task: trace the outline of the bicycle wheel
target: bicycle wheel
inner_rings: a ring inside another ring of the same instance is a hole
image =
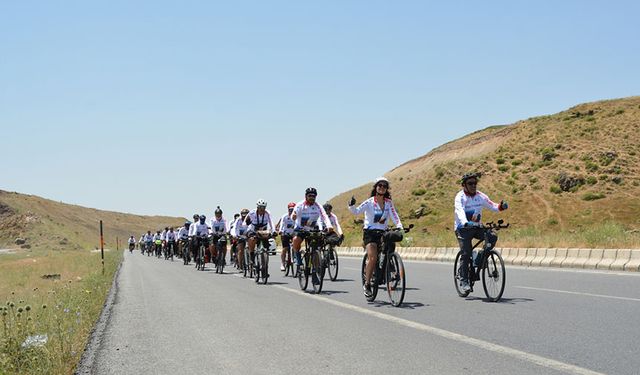
[[[462,255],[462,251],[459,251],[456,256],[454,264],[454,285],[459,296],[462,297],[467,297],[471,291],[467,292],[462,291],[460,283],[461,279],[460,272],[460,259]],[[468,272],[468,275],[470,275],[470,272]]]
[[[285,266],[286,267],[285,272],[285,276],[287,276],[291,275],[292,277],[296,277],[295,267],[294,258],[294,252],[292,248],[293,247],[289,247],[288,252],[288,257],[287,262]]]
[[[261,250],[257,249],[255,255],[254,260],[255,258],[255,264],[253,268],[255,268],[255,281],[256,283],[260,283],[260,279],[262,275],[261,271],[262,269],[262,263]]]
[[[322,290],[324,269],[321,263],[321,259],[319,251],[313,251],[311,258],[311,269],[312,283],[313,289],[315,294],[319,294]],[[316,279],[314,284],[313,279]]]
[[[485,293],[490,302],[496,302],[500,300],[504,291],[506,278],[504,263],[501,255],[493,250],[491,250],[488,255],[485,256],[482,272],[482,280]]]
[[[265,286],[267,284],[268,278],[269,277],[268,270],[269,256],[266,252],[261,254],[261,258],[262,258],[261,262],[262,282]]]
[[[331,282],[332,281],[336,281],[338,273],[339,265],[338,256],[337,251],[333,248],[332,247],[329,251],[328,269]]]
[[[373,302],[377,296],[378,288],[378,284],[376,280],[376,275],[377,265],[374,269],[370,282],[371,291],[372,293],[370,297],[365,297],[368,302]],[[361,275],[362,285],[364,289],[366,275],[365,270],[368,263],[368,254],[365,253],[363,257],[361,271]]]
[[[297,269],[296,274],[299,282],[300,288],[300,289],[304,291],[307,287],[308,285],[308,281],[309,273],[307,268],[308,260],[307,261],[308,256],[306,253],[303,259],[303,265],[301,266],[297,265],[296,268]]]
[[[390,256],[386,266],[386,286],[389,297],[393,306],[398,307],[402,304],[404,298],[406,287],[406,275],[402,260],[399,254],[394,252]]]

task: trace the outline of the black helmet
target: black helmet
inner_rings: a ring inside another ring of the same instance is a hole
[[[317,195],[317,191],[314,187],[310,187],[306,189],[305,194],[306,195],[312,194]]]
[[[220,206],[217,206],[217,209],[215,211],[215,215],[222,215],[223,211],[220,208]]]
[[[193,217],[195,220],[198,220],[200,215],[198,214],[194,214]]]
[[[245,215],[249,213],[249,210],[245,208],[241,210],[241,215]]]
[[[323,207],[326,210],[324,211],[332,210],[332,205],[328,202],[324,204]]]
[[[184,226],[188,228],[191,224],[191,222],[187,221],[184,223]]]
[[[481,175],[481,173],[473,172],[471,173],[465,173],[461,178],[461,183],[464,184],[467,180],[472,178],[479,179]]]
[[[206,220],[206,216],[204,215],[200,215],[199,217],[200,221]]]

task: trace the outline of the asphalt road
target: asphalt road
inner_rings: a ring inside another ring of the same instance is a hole
[[[326,281],[321,295],[301,292],[296,279],[283,277],[277,267],[279,258],[271,257],[272,276],[268,285],[257,285],[226,268],[223,276],[214,273],[212,267],[200,272],[178,260],[173,262],[127,253],[119,276],[116,302],[95,362],[94,372],[98,374],[236,374],[303,373],[307,374],[402,373],[461,374],[542,374],[575,373],[639,374],[640,364],[640,278],[639,274],[536,269],[507,266],[507,286],[502,302],[496,303],[484,302],[481,286],[468,298],[458,298],[453,286],[451,263],[405,262],[409,289],[402,309],[391,306],[384,290],[380,290],[376,303],[367,303],[363,297],[359,280],[360,259],[341,258],[338,282]]]

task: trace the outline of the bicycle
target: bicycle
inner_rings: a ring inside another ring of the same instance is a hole
[[[329,271],[329,277],[331,281],[336,281],[338,273],[339,266],[338,255],[335,246],[340,244],[340,240],[336,243],[335,241],[331,241],[327,240],[322,248],[322,264],[323,270],[322,274],[325,275],[325,271]]]
[[[323,268],[321,263],[320,250],[324,242],[324,233],[319,230],[311,230],[307,231],[299,231],[305,233],[305,251],[303,261],[303,265],[296,265],[296,277],[298,278],[300,289],[304,291],[308,287],[309,276],[312,276],[312,286],[315,294],[319,294],[322,290],[323,282]]]
[[[460,263],[460,259],[463,254],[462,249],[457,253],[454,264],[454,284],[457,292],[460,297],[467,297],[473,290],[474,281],[480,281],[480,275],[482,275],[483,288],[487,299],[491,302],[496,302],[500,300],[504,291],[506,280],[506,276],[504,262],[500,254],[492,248],[489,250],[484,250],[476,252],[476,257],[481,257],[475,262],[479,265],[474,265],[474,260],[472,254],[469,254],[468,264],[469,268],[467,273],[471,289],[467,292],[462,292],[460,284],[460,272],[461,268]],[[472,247],[472,253],[481,243],[486,242],[488,234],[498,230],[508,228],[510,224],[505,224],[501,218],[497,223],[490,222],[480,227],[483,231],[483,239],[478,240]]]
[[[175,246],[175,241],[173,240],[168,240],[165,247],[165,260],[167,260],[170,258],[172,262],[174,260]]]
[[[162,241],[160,240],[156,240],[155,243],[155,256],[158,258],[160,258],[162,254]]]
[[[378,291],[380,285],[386,284],[386,290],[392,305],[395,307],[400,307],[404,299],[406,288],[406,273],[401,256],[395,250],[395,243],[403,240],[403,233],[408,233],[413,226],[412,223],[408,228],[400,229],[374,230],[381,234],[378,246],[378,261],[374,269],[369,283],[371,288],[371,296],[364,296],[368,302],[372,302],[376,299]],[[368,254],[365,253],[362,262],[362,285],[365,286],[366,275],[365,271],[368,263]]]
[[[245,235],[237,236],[237,245],[242,245],[243,251],[242,259],[241,259],[236,263],[241,263],[239,266],[243,273],[243,277],[253,278],[253,267],[251,266],[251,262],[249,250],[247,244],[247,238]]]
[[[290,243],[285,255],[285,272],[284,270],[285,276],[287,276],[296,277],[295,268],[294,257],[294,253],[293,249],[291,245],[291,236],[289,235],[290,239]],[[283,236],[287,236],[284,233]]]
[[[130,253],[132,253],[135,247],[135,244],[131,243],[130,242],[129,247]]]
[[[184,265],[189,265],[191,258],[190,260],[190,255],[189,242],[188,238],[184,238],[180,240],[180,244],[183,262]]]
[[[198,236],[197,239],[198,240],[197,253],[195,259],[195,266],[197,270],[204,271],[205,267],[205,258],[206,250],[208,247],[208,236],[204,235],[205,236]]]
[[[217,235],[217,241],[214,236],[214,241],[216,248],[217,255],[215,261],[216,269],[216,273],[222,274],[224,269],[225,263],[225,256],[224,251],[226,250],[227,238],[226,233],[221,235]]]
[[[153,242],[149,241],[147,243],[146,241],[145,250],[146,252],[148,257],[152,255],[153,251]]]
[[[258,231],[256,233],[257,239],[256,237],[257,243],[255,251],[255,282],[259,284],[262,279],[262,284],[266,284],[269,276],[268,270],[269,258],[269,246],[268,241],[271,237],[271,234],[267,231]]]

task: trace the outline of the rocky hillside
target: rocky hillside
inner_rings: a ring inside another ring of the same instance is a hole
[[[99,247],[99,220],[102,220],[105,238],[105,246],[109,248],[116,248],[116,237],[119,237],[121,246],[128,238],[132,234],[137,237],[146,230],[152,230],[171,225],[178,226],[185,222],[182,218],[154,216],[143,216],[104,211],[73,205],[64,204],[35,196],[8,192],[0,190],[0,248],[36,248],[56,250],[67,249],[93,249]]]
[[[505,199],[511,203],[511,209],[500,216],[514,224],[513,230],[503,232],[506,244],[534,246],[639,246],[640,210],[640,96],[621,99],[582,104],[556,114],[523,120],[511,125],[490,127],[441,146],[386,173],[391,182],[393,198],[404,220],[415,224],[417,229],[408,239],[409,244],[416,246],[438,246],[455,244],[455,239],[451,233],[453,222],[453,198],[460,187],[458,179],[466,171],[482,172],[479,188],[495,200]],[[366,185],[346,192],[332,199],[336,212],[349,232],[350,243],[357,244],[361,227],[344,206],[353,193],[359,202],[369,196],[371,185]],[[487,219],[495,219],[498,215],[486,215]]]

